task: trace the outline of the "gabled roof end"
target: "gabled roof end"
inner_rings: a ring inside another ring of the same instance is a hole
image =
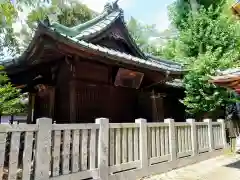
[[[116,2],[109,3],[111,2],[106,3],[104,7],[104,11],[102,12],[108,12],[108,14],[111,14],[113,12],[120,12],[121,17],[123,18],[124,17],[123,12],[123,10],[119,7],[118,2],[119,0],[114,1]]]

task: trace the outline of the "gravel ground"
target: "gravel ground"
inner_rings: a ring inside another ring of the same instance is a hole
[[[159,175],[155,175],[150,177],[144,178],[144,180],[240,180],[240,155],[225,155],[227,156],[222,156],[212,159],[208,160],[192,165],[188,166]]]

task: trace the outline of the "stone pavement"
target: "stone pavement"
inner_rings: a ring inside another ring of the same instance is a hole
[[[142,178],[145,180],[240,180],[240,155],[227,155],[225,156],[220,156],[216,158],[208,160],[192,165],[191,165],[178,169],[165,173],[159,175],[155,175],[150,177]]]

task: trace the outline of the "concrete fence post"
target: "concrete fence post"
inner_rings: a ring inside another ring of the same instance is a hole
[[[147,120],[145,119],[139,118],[141,119],[137,119],[136,118],[135,123],[138,123],[140,127],[139,134],[139,138],[140,146],[139,144],[140,151],[140,155],[141,167],[143,171],[147,171],[148,165],[149,167],[148,154],[149,153],[148,150],[147,133]]]
[[[96,124],[99,124],[99,139],[98,144],[99,142],[98,149],[98,158],[99,176],[99,180],[108,180],[109,174],[109,165],[108,161],[109,151],[109,119],[105,118],[99,118],[95,120]]]
[[[196,126],[195,119],[187,119],[186,122],[188,122],[191,126],[191,140],[192,152],[192,156],[196,156],[198,153],[197,137],[197,130]]]
[[[209,150],[211,153],[214,149],[214,142],[213,135],[212,120],[210,119],[203,119],[205,120],[203,121],[208,123],[208,136],[209,146]]]
[[[47,180],[49,179],[50,159],[51,159],[50,154],[51,139],[52,123],[52,119],[48,118],[38,118],[37,121],[38,128],[36,141],[36,155],[35,173],[34,180]]]
[[[177,158],[177,150],[176,146],[177,142],[176,143],[175,127],[174,120],[172,119],[165,119],[164,122],[169,124],[169,145],[170,151],[171,161],[175,161]]]
[[[220,119],[216,120],[220,123],[221,123],[221,132],[223,147],[224,149],[227,148],[226,130],[225,123],[224,119]]]

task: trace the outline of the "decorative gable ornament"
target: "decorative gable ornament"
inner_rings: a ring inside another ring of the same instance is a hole
[[[117,31],[119,30],[113,30],[115,31],[111,32],[109,36],[117,40],[124,40],[124,38],[121,33],[122,32]]]

